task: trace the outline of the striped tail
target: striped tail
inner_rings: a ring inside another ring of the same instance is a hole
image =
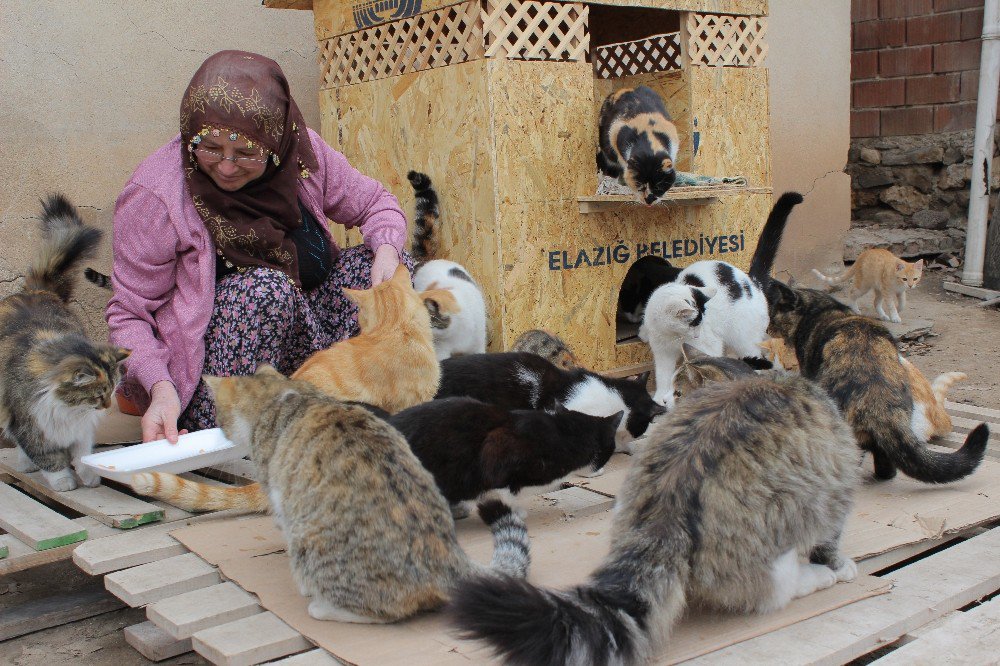
[[[490,527],[494,542],[494,550],[490,568],[495,572],[517,578],[525,578],[530,562],[530,544],[525,523],[509,506],[498,500],[489,500],[478,503],[478,511],[483,521]]]
[[[75,283],[71,271],[83,259],[92,257],[102,237],[102,232],[98,229],[84,225],[75,207],[62,195],[51,195],[42,202],[43,210],[41,218],[45,242],[38,257],[28,270],[25,279],[24,289],[55,293],[63,302],[68,302],[72,296]]]
[[[155,472],[134,474],[131,479],[131,486],[138,494],[158,498],[184,510],[196,512],[233,509],[249,513],[267,513],[270,508],[268,500],[259,483],[255,483],[239,487],[219,487],[187,480],[173,474]]]
[[[111,290],[111,277],[88,267],[84,269],[84,277],[90,282],[100,288]]]
[[[436,228],[440,215],[438,195],[432,186],[430,178],[425,174],[410,170],[406,176],[415,190],[415,210],[413,239],[411,253],[415,261],[426,261],[436,256],[438,247]]]
[[[541,589],[524,580],[506,576],[480,576],[458,583],[449,610],[451,622],[459,628],[465,638],[482,640],[490,644],[496,653],[509,663],[527,666],[584,665],[621,666],[646,663],[659,643],[659,630],[654,634],[654,627],[670,626],[684,608],[685,566],[648,567],[640,563],[648,556],[623,553],[595,572],[586,584],[564,591]]]
[[[827,276],[815,268],[811,270],[815,275],[828,284],[835,286],[840,284],[848,280],[853,277],[856,264],[854,264],[843,273],[841,275],[832,277]]]
[[[931,386],[932,393],[933,393],[937,402],[943,407],[949,390],[954,383],[968,379],[966,373],[960,372],[948,372],[940,375],[935,378]]]

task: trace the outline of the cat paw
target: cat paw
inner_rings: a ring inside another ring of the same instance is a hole
[[[901,323],[901,318],[897,315],[892,317],[888,320],[894,323]]]
[[[64,492],[73,490],[77,488],[78,484],[69,468],[56,472],[43,472],[43,476],[50,487],[55,491]]]
[[[451,514],[454,520],[458,520],[466,518],[471,514],[470,510],[466,503],[462,502],[450,505]]]
[[[837,582],[837,574],[831,569],[824,565],[819,565],[811,564],[804,564],[800,566],[795,596],[797,598],[804,597],[817,591],[831,587]]]
[[[602,465],[602,467],[596,470],[592,470],[587,472],[578,472],[579,476],[586,478],[595,478],[601,476],[605,473],[605,469]]]
[[[850,582],[856,579],[858,572],[857,565],[853,559],[848,558],[844,558],[843,564],[837,569],[833,570],[836,577],[837,582]]]
[[[76,470],[76,472],[81,484],[87,487],[96,487],[100,485],[101,481],[101,477],[89,467],[81,464]]]
[[[18,455],[16,460],[13,465],[16,471],[23,473],[30,473],[38,471],[39,467],[22,451],[18,447]]]

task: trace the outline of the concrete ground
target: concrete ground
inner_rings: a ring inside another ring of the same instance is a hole
[[[1000,310],[975,308],[980,301],[946,292],[941,286],[944,279],[956,280],[956,273],[929,269],[902,314],[905,323],[910,317],[933,320],[934,334],[910,345],[906,351],[915,365],[931,379],[941,372],[959,370],[969,374],[968,380],[955,385],[950,395],[953,401],[1000,409]],[[16,638],[0,643],[0,663],[15,666],[61,666],[80,663],[113,666],[129,666],[150,663],[126,644],[120,629],[146,620],[143,609],[123,609]],[[25,602],[86,587],[88,578],[70,562],[64,562],[4,577],[0,582],[0,612]],[[207,663],[192,652],[160,663],[165,665]]]

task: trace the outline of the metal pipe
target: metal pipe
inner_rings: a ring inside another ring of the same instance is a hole
[[[1000,88],[1000,0],[985,0],[982,46],[971,186],[964,267],[961,280],[963,284],[982,287],[989,203],[989,188],[998,100]]]

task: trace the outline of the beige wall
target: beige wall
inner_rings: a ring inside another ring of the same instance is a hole
[[[255,51],[275,59],[283,68],[309,125],[318,127],[318,64],[312,12],[265,9],[258,0],[177,0],[150,2],[127,0],[0,0],[0,246],[0,297],[14,290],[39,241],[37,223],[38,199],[50,191],[62,191],[81,207],[85,220],[108,231],[101,254],[91,265],[106,272],[110,267],[110,231],[115,200],[128,177],[144,157],[177,134],[180,98],[192,74],[208,54],[230,48]],[[88,284],[80,287],[77,299],[95,336],[106,334],[101,311],[108,294]]]
[[[776,267],[780,276],[794,275],[798,279],[807,278],[810,268],[842,264],[843,240],[850,226],[850,178],[844,172],[850,140],[850,3],[846,0],[771,0],[767,40],[770,48],[767,64],[770,71],[771,136],[774,198],[786,191],[795,190],[805,194],[805,202],[797,208],[789,224]]]

